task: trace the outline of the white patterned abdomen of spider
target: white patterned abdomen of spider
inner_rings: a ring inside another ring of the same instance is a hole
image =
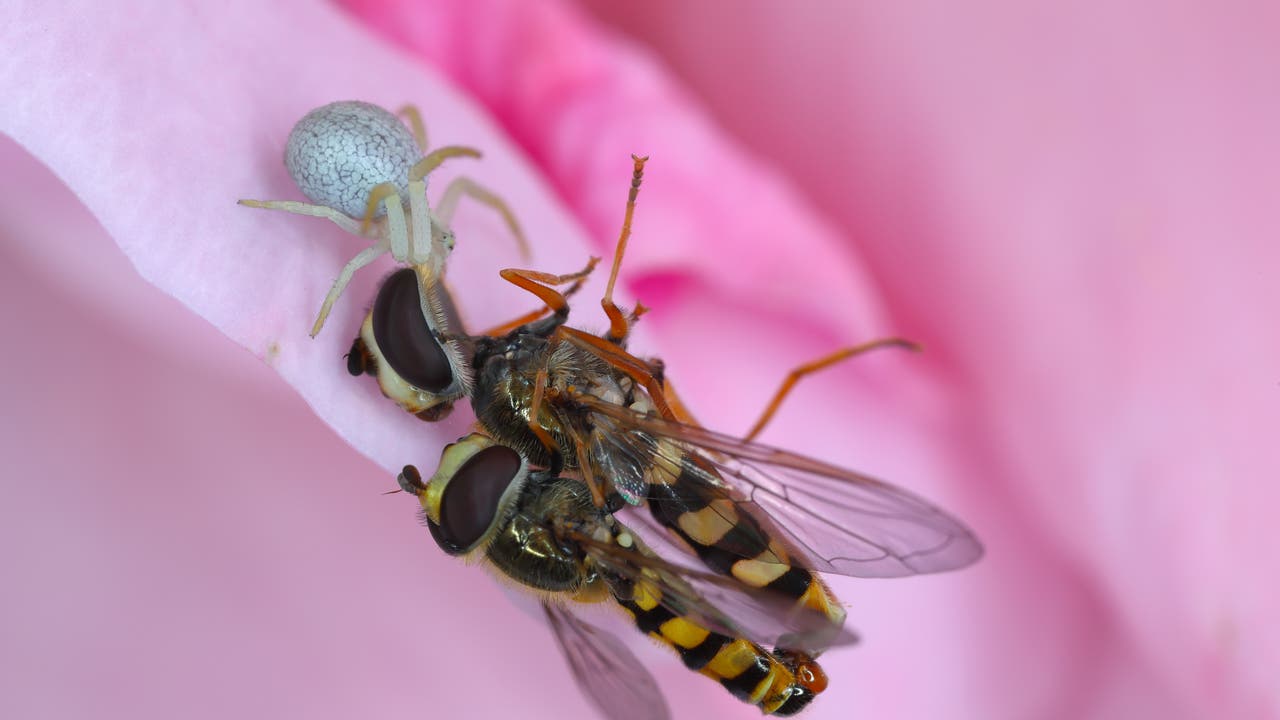
[[[434,282],[443,272],[444,263],[454,245],[450,223],[463,195],[490,207],[501,215],[525,252],[528,246],[511,210],[500,197],[466,177],[455,178],[446,187],[434,209],[426,197],[428,174],[451,157],[480,157],[479,151],[466,146],[444,146],[428,152],[425,128],[415,107],[407,106],[400,111],[408,125],[387,110],[363,101],[335,102],[308,112],[293,128],[286,143],[285,164],[293,180],[309,202],[241,200],[239,204],[328,219],[350,233],[373,241],[372,245],[356,255],[342,269],[324,301],[310,334],[314,337],[320,331],[332,307],[357,270],[388,252],[398,262],[415,268],[423,282]]]
[[[391,183],[396,187],[403,203],[408,203],[408,176],[414,165],[422,159],[423,151],[410,129],[390,112],[369,103],[350,101],[333,103],[309,112],[293,127],[286,144],[284,160],[287,170],[301,192],[314,204],[334,209],[349,217],[362,218],[368,209],[368,200],[374,188],[384,183]],[[375,216],[385,215],[385,207],[376,207]]]

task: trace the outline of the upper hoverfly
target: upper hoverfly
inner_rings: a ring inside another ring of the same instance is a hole
[[[673,648],[687,666],[722,683],[732,694],[770,714],[796,714],[827,686],[816,657],[827,648],[856,640],[843,626],[846,613],[814,571],[862,577],[898,576],[960,568],[980,557],[981,547],[965,526],[914,495],[866,476],[751,441],[800,375],[872,348],[909,343],[891,339],[847,349],[797,370],[782,386],[746,440],[703,429],[682,406],[659,361],[631,355],[625,345],[642,306],[626,313],[613,302],[612,293],[628,238],[645,159],[636,157],[625,217],[602,305],[611,325],[600,337],[568,326],[569,299],[596,264],[565,276],[507,268],[500,276],[537,296],[545,307],[485,334],[464,332],[443,281],[443,256],[395,272],[383,282],[347,359],[350,373],[375,375],[384,394],[425,420],[439,419],[460,399],[469,399],[477,418],[476,432],[445,448],[438,470],[427,480],[411,465],[398,478],[402,489],[417,496],[433,537],[448,554],[483,558],[500,573],[543,592],[543,606],[581,687],[608,717],[667,717],[656,683],[620,642],[572,614],[560,600],[617,602],[644,632]]]

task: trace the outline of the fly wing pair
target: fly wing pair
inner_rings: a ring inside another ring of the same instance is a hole
[[[679,484],[696,484],[696,494],[686,485],[663,499],[669,503],[696,496],[688,510],[726,507],[707,498],[727,502],[734,510],[723,510],[725,523],[748,514],[756,521],[736,530],[763,535],[740,541],[742,548],[769,546],[769,536],[780,539],[789,552],[775,561],[819,572],[856,577],[895,577],[957,569],[979,560],[983,549],[967,526],[910,492],[870,477],[817,460],[684,423],[674,422],[584,394],[573,399],[588,411],[597,437],[605,437],[615,466],[681,468]],[[763,645],[816,654],[829,647],[856,641],[856,636],[823,616],[796,606],[795,598],[694,566],[698,560],[690,547],[672,539],[671,529],[640,507],[619,515],[658,552],[644,553],[610,543],[579,539],[589,556],[609,573],[656,585],[664,606],[717,632]],[[611,686],[643,687],[653,681],[638,663],[620,660],[618,640],[598,644],[597,650],[571,652],[568,646],[600,635],[587,635],[554,618],[552,622],[580,685],[594,698]],[[735,558],[769,562],[769,555],[744,550]],[[612,657],[583,662],[588,652]],[[665,474],[648,473],[651,483]],[[723,545],[732,554],[735,544]]]

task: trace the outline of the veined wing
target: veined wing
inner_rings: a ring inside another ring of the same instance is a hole
[[[711,632],[731,638],[743,638],[764,647],[783,647],[816,655],[834,646],[857,643],[858,639],[854,633],[822,616],[797,606],[793,597],[767,588],[751,587],[730,576],[716,574],[684,565],[669,559],[682,556],[663,547],[667,533],[660,531],[645,537],[654,543],[653,549],[630,529],[621,528],[621,532],[630,535],[627,545],[576,534],[572,539],[584,549],[621,601],[638,601],[641,606],[654,605],[664,609],[659,613],[648,608],[648,622],[655,626],[673,618],[679,617]]]
[[[697,426],[668,421],[584,394],[574,398],[592,412],[597,434],[607,438],[611,451],[638,467],[657,467],[660,471],[648,477],[670,479],[663,487],[651,488],[649,502],[673,514],[686,504],[691,512],[706,509],[723,514],[725,522],[757,537],[740,537],[738,557],[769,563],[770,554],[760,549],[769,545],[769,535],[780,538],[807,569],[856,577],[893,577],[958,569],[976,561],[984,550],[968,527],[926,501],[902,489],[861,474],[794,453],[728,436]],[[733,541],[716,545],[720,550],[735,554]],[[740,510],[753,517],[755,523],[739,524]],[[776,562],[795,564],[795,560],[776,557]],[[721,502],[706,502],[709,496]]]
[[[543,608],[555,636],[569,664],[576,682],[580,689],[604,716],[613,720],[669,720],[670,712],[656,681],[634,654],[615,636],[588,623],[558,603],[543,601]]]

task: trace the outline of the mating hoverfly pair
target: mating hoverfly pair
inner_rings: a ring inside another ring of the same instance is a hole
[[[688,667],[718,681],[734,695],[769,714],[792,715],[807,706],[828,684],[816,657],[828,648],[857,639],[844,625],[845,611],[816,573],[882,578],[955,569],[976,561],[983,551],[971,532],[958,521],[901,489],[856,473],[752,441],[799,377],[875,347],[912,345],[894,338],[846,349],[793,371],[745,439],[705,429],[684,409],[660,361],[632,355],[626,348],[631,329],[645,308],[624,311],[612,300],[646,160],[636,157],[622,228],[603,300],[610,328],[599,336],[568,326],[569,301],[598,262],[564,276],[522,269],[502,269],[501,277],[534,295],[544,306],[492,331],[473,335],[464,330],[442,278],[455,240],[449,225],[460,198],[469,197],[499,211],[524,248],[519,225],[498,195],[465,178],[452,181],[433,208],[425,196],[428,173],[449,157],[480,155],[473,149],[449,145],[424,154],[426,139],[418,114],[407,108],[408,126],[385,110],[363,103],[334,103],[307,114],[289,136],[285,164],[309,203],[240,201],[247,205],[322,217],[374,242],[345,266],[321,308],[313,336],[355,271],[387,251],[404,267],[384,279],[347,358],[350,374],[375,376],[383,394],[426,421],[440,420],[460,399],[469,401],[477,417],[476,431],[445,447],[438,469],[426,480],[411,464],[398,476],[400,487],[418,498],[430,534],[446,553],[485,561],[507,577],[540,592],[543,609],[582,690],[612,717],[666,717],[667,709],[652,677],[622,643],[567,609],[575,602],[614,602],[628,613],[641,631],[674,649]]]

